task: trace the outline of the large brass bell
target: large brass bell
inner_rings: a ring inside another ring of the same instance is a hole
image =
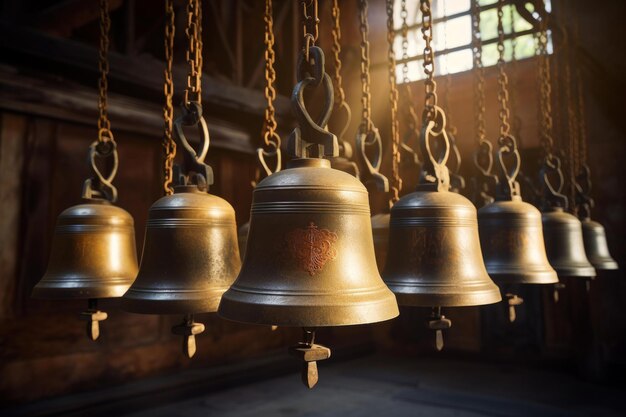
[[[550,264],[556,271],[559,277],[579,277],[591,279],[596,275],[595,270],[587,258],[584,245],[581,222],[573,215],[565,211],[567,207],[567,198],[561,192],[564,182],[559,158],[555,156],[547,156],[544,161],[541,173],[544,187],[544,198],[542,210],[542,219],[546,251]],[[551,183],[550,174],[557,179],[556,187]]]
[[[384,284],[376,268],[370,222],[367,190],[354,176],[331,168],[329,160],[309,156],[337,156],[337,138],[323,128],[332,109],[333,94],[330,78],[323,71],[323,52],[317,47],[310,47],[309,52],[316,70],[300,71],[300,79],[291,98],[298,125],[289,138],[289,151],[295,157],[284,170],[273,174],[261,181],[254,190],[249,233],[245,257],[239,276],[222,298],[218,312],[221,317],[240,322],[265,325],[296,326],[304,328],[305,340],[292,348],[291,352],[303,361],[303,381],[310,389],[318,381],[316,361],[329,358],[330,350],[314,343],[315,327],[366,324],[391,319],[399,314],[394,295]],[[313,122],[305,107],[303,95],[305,89],[316,88],[314,74],[321,74],[320,88],[325,92],[325,107],[319,119]],[[300,68],[307,65],[301,58]]]
[[[181,172],[180,166],[175,166],[175,193],[164,197],[155,202],[150,209],[140,270],[136,280],[123,298],[123,309],[132,312],[146,314],[176,314],[184,316],[182,324],[173,328],[172,333],[183,336],[183,352],[191,358],[196,350],[195,336],[204,330],[204,324],[194,322],[193,313],[216,312],[221,296],[235,279],[241,264],[237,242],[237,234],[234,210],[230,204],[221,198],[208,193],[208,187],[213,181],[212,169],[203,162],[208,150],[208,132],[198,103],[190,103],[197,115],[191,118],[187,113],[175,121],[176,138],[183,147],[185,158],[185,176]],[[200,127],[204,147],[198,156],[182,133],[182,123]]]
[[[89,162],[95,177],[86,180],[83,190],[83,203],[66,209],[58,216],[48,267],[44,276],[33,289],[32,296],[36,298],[67,299],[89,299],[88,308],[81,316],[87,323],[87,334],[93,341],[99,337],[99,321],[107,319],[107,314],[97,309],[97,299],[121,297],[135,279],[138,271],[133,218],[128,212],[111,204],[117,197],[117,192],[112,182],[118,168],[118,160],[115,142],[100,143],[95,142],[89,147]],[[103,177],[96,164],[96,158],[113,158],[112,170],[107,178]]]
[[[594,204],[593,199],[590,197],[591,185],[590,171],[588,165],[582,165],[582,171],[576,178],[577,213],[582,225],[584,247],[588,259],[595,268],[599,270],[614,270],[618,269],[618,263],[610,256],[604,227],[599,223],[591,219],[591,209]]]
[[[437,332],[437,349],[444,347],[440,331],[450,326],[450,322],[441,315],[441,307],[471,306],[495,303],[501,300],[499,289],[490,279],[483,263],[479,241],[476,209],[465,197],[449,191],[449,175],[445,164],[450,149],[445,128],[445,115],[439,107],[435,107],[435,119],[426,122],[420,140],[423,158],[421,181],[417,191],[402,197],[391,209],[389,248],[383,274],[384,279],[396,296],[400,305],[434,307],[434,315],[428,325]],[[441,140],[436,159],[431,152],[430,138]]]
[[[519,184],[516,180],[520,165],[520,156],[513,136],[506,136],[500,139],[500,148],[497,153],[500,170],[496,188],[495,202],[486,205],[478,210],[478,219],[480,239],[484,262],[491,278],[500,286],[511,284],[554,284],[558,282],[557,274],[549,264],[546,253],[540,211],[531,205],[522,201]],[[513,294],[506,294],[509,307],[509,318],[511,322],[515,320],[515,307],[523,302],[521,298]],[[510,169],[505,164],[505,158],[513,158]]]

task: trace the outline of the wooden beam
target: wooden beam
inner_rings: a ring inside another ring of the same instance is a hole
[[[97,97],[95,89],[91,89],[78,85],[53,79],[48,80],[42,77],[34,78],[18,74],[0,67],[0,108],[12,112],[39,115],[47,118],[56,119],[95,126],[97,118]],[[163,128],[162,109],[156,104],[115,94],[109,94],[109,113],[113,130],[120,130],[152,136],[160,140]],[[211,146],[251,154],[256,150],[249,132],[222,121],[207,117],[211,139]]]
[[[22,64],[27,61],[34,69],[48,68],[52,65],[63,68],[62,74],[77,73],[81,75],[88,74],[95,80],[97,76],[97,50],[93,47],[69,40],[56,38],[39,33],[31,29],[16,26],[6,22],[0,22],[0,51],[4,62],[18,61]],[[131,57],[112,52],[110,56],[110,69],[109,78],[112,84],[116,82],[143,90],[154,97],[161,97],[163,88],[162,70],[165,63],[150,57]],[[221,82],[205,74],[202,80],[203,102],[216,107],[232,110],[234,115],[246,114],[260,116],[264,113],[266,103],[261,91],[254,90]],[[275,103],[277,114],[281,117],[291,118],[289,98],[278,96]],[[186,81],[186,69],[178,67],[173,69],[175,85],[182,86]]]

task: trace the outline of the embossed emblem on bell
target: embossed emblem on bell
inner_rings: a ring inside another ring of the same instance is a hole
[[[93,341],[99,337],[99,321],[107,319],[107,314],[97,309],[97,299],[121,297],[135,279],[138,271],[133,218],[128,212],[112,204],[117,198],[117,191],[112,182],[118,169],[118,159],[115,141],[93,142],[89,149],[89,161],[94,177],[86,180],[83,189],[83,203],[66,209],[58,217],[52,244],[50,259],[45,275],[33,289],[32,296],[36,298],[69,299],[89,299],[88,310],[80,315],[87,321],[87,334]],[[102,174],[96,163],[97,158],[112,158],[112,168],[107,178]]]
[[[200,103],[195,100],[182,105],[182,115],[174,122],[174,135],[183,151],[184,161],[182,165],[174,165],[173,175],[174,193],[161,198],[151,206],[147,223],[143,254],[137,279],[123,297],[122,306],[127,311],[144,314],[178,314],[183,316],[183,322],[172,329],[172,333],[183,336],[183,353],[191,358],[196,352],[196,335],[203,332],[204,324],[194,322],[193,313],[216,312],[221,296],[234,280],[239,271],[241,263],[239,253],[234,209],[228,202],[207,192],[213,181],[213,170],[204,162],[209,148],[209,134]],[[183,131],[183,126],[194,126],[198,128],[201,140],[201,148],[199,153],[190,145]]]
[[[542,220],[544,232],[545,246],[549,262],[556,271],[559,277],[572,277],[593,278],[596,274],[595,270],[587,258],[585,251],[581,221],[573,215],[567,212],[568,200],[566,196],[561,193],[564,184],[564,180],[560,165],[560,158],[551,155],[544,158],[541,173],[544,189],[544,198],[542,204]],[[556,185],[552,182],[556,177]]]
[[[588,259],[594,267],[599,270],[614,270],[618,269],[618,263],[611,257],[608,247],[605,229],[600,223],[591,219],[591,210],[594,205],[594,201],[590,196],[591,186],[590,171],[588,165],[583,165],[581,173],[576,178],[576,189],[577,213],[582,225],[584,247]]]
[[[391,209],[389,248],[383,275],[384,280],[396,295],[399,305],[436,307],[436,313],[431,321],[431,328],[437,330],[437,348],[442,346],[440,325],[446,317],[441,316],[440,307],[454,307],[490,304],[501,300],[500,291],[487,274],[480,249],[476,209],[469,200],[459,194],[449,191],[449,174],[445,164],[450,150],[445,125],[445,115],[439,107],[433,106],[433,117],[427,119],[420,140],[423,157],[422,173],[417,191],[402,197]],[[433,156],[430,140],[439,140],[438,154]]]
[[[298,125],[289,137],[288,150],[294,156],[285,169],[263,179],[254,189],[246,254],[241,270],[236,280],[222,298],[217,314],[226,319],[253,324],[303,327],[306,339],[291,349],[291,353],[303,361],[303,381],[310,389],[317,381],[317,368],[314,362],[330,357],[330,350],[314,343],[315,327],[363,324],[388,320],[399,315],[395,297],[382,280],[376,268],[370,222],[368,195],[365,188],[354,176],[331,168],[330,161],[321,157],[337,156],[337,137],[323,128],[332,110],[333,90],[330,78],[323,70],[323,51],[312,45],[307,51],[311,61],[306,61],[303,50],[298,67],[299,81],[292,96],[292,104]],[[324,109],[316,121],[311,118],[304,104],[304,90],[320,88],[325,94]]]
[[[558,282],[556,273],[548,261],[543,241],[544,237],[540,212],[532,205],[522,201],[520,193],[519,184],[516,180],[520,165],[520,158],[514,137],[508,136],[503,138],[498,154],[499,176],[497,182],[495,202],[488,204],[478,210],[479,232],[484,261],[490,276],[497,284],[552,284]],[[511,158],[511,168],[505,165],[505,160]]]

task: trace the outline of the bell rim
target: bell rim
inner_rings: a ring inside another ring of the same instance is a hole
[[[121,299],[121,309],[124,311],[139,314],[183,314],[212,313],[216,312],[223,293],[226,289],[225,287],[223,291],[201,291],[185,292],[176,292],[182,295],[180,298],[175,298],[165,299],[157,297],[149,298],[140,298],[133,295],[138,291],[129,290]],[[167,292],[163,291],[162,295],[171,295],[172,291]],[[155,294],[160,293],[153,291],[145,291]]]
[[[590,264],[589,266],[573,267],[564,267],[552,266],[556,271],[558,276],[561,277],[584,278],[595,278],[597,274],[595,268]]]
[[[315,298],[315,304],[306,305],[282,304],[273,297],[271,303],[245,302],[231,296],[240,292],[231,287],[222,297],[217,312],[218,316],[227,320],[241,323],[261,325],[276,325],[284,327],[334,327],[377,323],[390,320],[399,316],[399,310],[395,295],[386,287],[378,292],[382,295],[376,300],[364,302],[352,303],[346,302],[342,304],[332,303],[320,303],[320,298]],[[320,308],[332,310],[332,314],[320,317]],[[283,298],[294,300],[294,295],[289,295]],[[335,298],[326,296],[322,298],[333,300]],[[310,296],[298,297],[311,299]]]
[[[131,286],[133,279],[126,279],[122,282],[111,285],[107,282],[103,288],[102,282],[100,285],[88,286],[67,285],[61,286],[49,286],[49,280],[44,284],[45,275],[40,282],[34,287],[31,293],[31,298],[40,299],[89,299],[118,298],[122,297]],[[63,283],[63,280],[58,282]]]
[[[400,306],[423,307],[465,307],[486,305],[495,304],[503,300],[499,289],[494,283],[493,288],[486,289],[481,291],[473,291],[470,293],[459,291],[452,293],[421,293],[402,291],[398,288],[394,291],[395,286],[390,285],[390,287],[395,294]]]
[[[596,260],[589,259],[589,260],[593,267],[597,270],[603,270],[608,271],[619,270],[619,264],[612,258],[604,258],[600,259]]]
[[[505,268],[497,270],[486,264],[489,275],[496,284],[516,284],[539,285],[547,285],[554,284],[559,282],[558,275],[554,269],[550,270],[537,270],[529,272],[528,268],[518,268],[520,269]]]

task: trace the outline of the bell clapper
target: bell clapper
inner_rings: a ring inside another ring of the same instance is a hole
[[[88,307],[86,311],[80,313],[80,318],[87,321],[86,327],[87,335],[92,341],[98,340],[100,333],[99,322],[106,320],[108,316],[106,312],[99,311],[97,307],[97,299],[88,299]]]
[[[565,289],[566,285],[563,283],[559,282],[559,283],[554,284],[553,291],[553,299],[555,303],[558,303],[559,301],[560,293],[558,293],[564,289]]]
[[[507,300],[509,313],[509,320],[511,323],[515,322],[516,318],[516,312],[515,307],[520,305],[524,302],[523,298],[522,298],[515,294],[511,293],[506,293],[505,296]]]
[[[443,334],[443,330],[449,329],[452,324],[451,320],[447,319],[441,312],[441,307],[433,307],[432,313],[430,318],[428,322],[428,327],[433,330],[435,330],[435,346],[437,351],[441,351],[444,347]]]
[[[302,370],[302,382],[310,389],[314,387],[318,381],[318,376],[317,361],[328,359],[331,355],[331,350],[325,346],[319,345],[314,343],[315,339],[315,329],[303,328],[303,335],[304,341],[300,342],[296,345],[289,348],[289,353],[294,356],[303,361]]]
[[[196,352],[196,344],[195,335],[201,334],[205,329],[204,324],[194,322],[194,318],[192,314],[189,314],[184,316],[182,323],[173,327],[172,328],[172,333],[174,334],[183,336],[183,354],[190,358],[194,356]]]
[[[589,293],[591,288],[591,281],[592,280],[589,279],[585,280],[585,284],[586,292]]]

